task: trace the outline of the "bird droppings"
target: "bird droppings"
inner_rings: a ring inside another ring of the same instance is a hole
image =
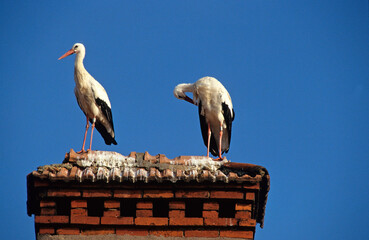
[[[142,153],[131,152],[128,157],[116,152],[100,151],[90,151],[78,154],[72,149],[66,155],[62,164],[55,164],[42,166],[32,173],[42,179],[46,178],[53,180],[76,181],[81,182],[88,181],[95,182],[99,181],[108,183],[112,181],[119,182],[161,182],[170,182],[174,183],[178,181],[191,182],[191,181],[202,182],[222,182],[226,183],[235,182],[248,182],[255,183],[260,181],[267,172],[263,167],[251,164],[232,163],[225,158],[221,161],[215,161],[210,158],[203,156],[180,156],[169,160],[165,155],[161,154],[154,156],[150,155],[148,152]]]

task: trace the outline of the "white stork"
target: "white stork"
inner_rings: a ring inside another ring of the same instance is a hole
[[[85,144],[87,133],[89,126],[89,122],[91,122],[92,126],[89,150],[91,150],[93,133],[95,127],[102,136],[106,144],[109,145],[113,144],[117,145],[115,137],[110,101],[106,92],[102,85],[97,81],[88,73],[83,64],[83,60],[85,56],[85,49],[84,45],[80,43],[75,43],[71,49],[58,59],[59,60],[75,53],[76,55],[74,67],[74,74],[75,86],[74,91],[78,104],[86,117],[86,128],[81,152],[85,152]]]
[[[220,157],[213,160],[221,160],[224,152],[228,153],[231,139],[232,122],[234,119],[235,115],[230,95],[224,86],[216,79],[212,77],[204,77],[192,84],[186,83],[177,85],[174,90],[174,94],[176,98],[188,101],[189,102],[198,106],[198,109],[202,134],[204,143],[207,148],[207,157],[209,157],[209,151],[215,156]],[[184,93],[191,91],[193,95],[193,100]]]

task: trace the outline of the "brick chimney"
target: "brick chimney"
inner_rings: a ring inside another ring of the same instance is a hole
[[[265,168],[252,164],[234,163],[227,160],[215,161],[203,156],[181,156],[170,160],[161,154],[153,156],[147,153],[131,153],[128,157],[115,152],[91,151],[87,153],[78,154],[71,150],[66,156],[63,163],[42,166],[27,176],[27,189],[28,193],[27,208],[29,216],[34,215],[36,239],[48,240],[55,239],[105,239],[184,239],[231,239],[235,238],[254,239],[256,223],[262,227],[269,188],[269,174]]]

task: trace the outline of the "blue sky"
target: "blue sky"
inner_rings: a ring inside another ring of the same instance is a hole
[[[206,149],[202,141],[196,107],[174,97],[172,91],[178,83],[193,82],[204,76],[213,76],[220,80],[231,94],[236,115],[233,125],[232,142],[227,158],[235,162],[246,162],[266,166],[271,176],[271,189],[267,205],[264,229],[257,228],[256,239],[366,239],[369,234],[368,222],[369,182],[367,176],[369,169],[369,88],[368,1],[337,1],[108,1],[0,1],[0,87],[2,94],[0,105],[0,164],[2,172],[0,194],[0,232],[4,239],[30,239],[34,237],[33,218],[26,215],[26,175],[41,165],[60,163],[70,148],[80,150],[83,138],[85,118],[75,101],[73,73],[74,56],[58,61],[56,60],[78,41],[86,45],[85,67],[107,90],[111,102],[118,146],[107,146],[99,134],[94,135],[93,149],[121,152],[125,155],[132,151],[165,154],[171,158],[181,155],[206,155]]]

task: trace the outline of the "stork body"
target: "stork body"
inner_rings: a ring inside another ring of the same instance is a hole
[[[186,83],[177,85],[174,90],[174,95],[179,99],[185,100],[198,106],[199,119],[204,143],[207,147],[207,155],[209,158],[209,151],[212,155],[220,157],[217,159],[222,159],[222,155],[224,152],[228,152],[230,145],[231,138],[232,122],[234,119],[234,111],[230,95],[224,86],[216,79],[212,77],[204,77],[193,83]],[[191,91],[193,95],[193,100],[184,93]]]
[[[81,152],[85,152],[84,148],[90,121],[92,124],[90,146],[88,150],[91,150],[92,144],[93,132],[95,127],[102,136],[106,144],[109,145],[113,144],[116,145],[113,121],[112,117],[111,106],[108,96],[103,86],[88,73],[83,64],[83,60],[85,56],[85,49],[84,45],[80,43],[76,43],[71,50],[67,51],[59,60],[70,55],[75,53],[76,55],[74,67],[74,73],[75,87],[74,91],[78,104],[86,117],[86,127],[83,144]]]

